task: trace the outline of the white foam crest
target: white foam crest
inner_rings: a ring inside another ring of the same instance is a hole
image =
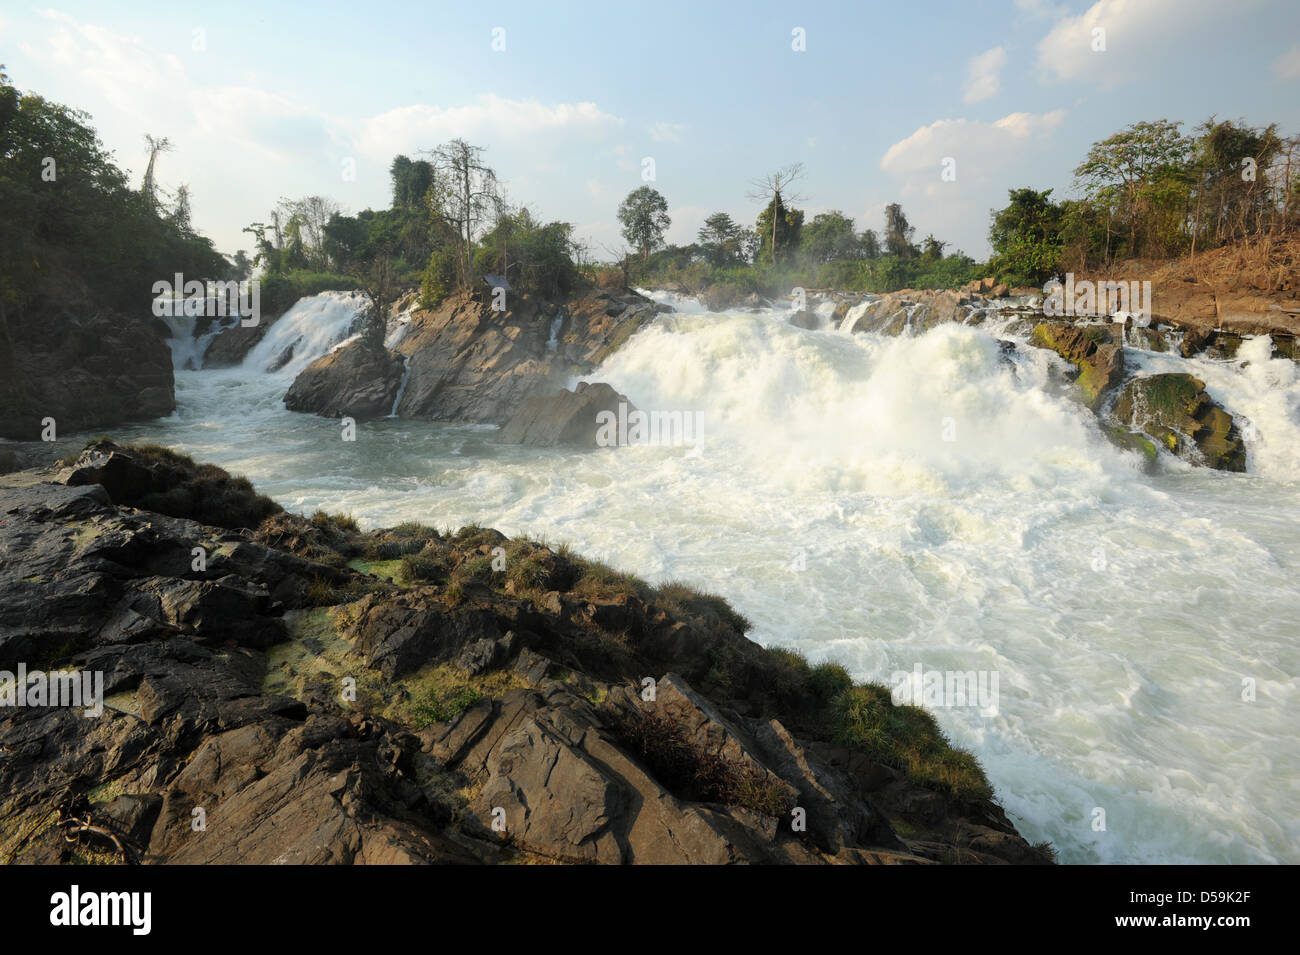
[[[719,453],[739,454],[753,466],[793,487],[822,486],[894,496],[971,486],[991,479],[1016,487],[1052,486],[1060,470],[1101,475],[1108,470],[1130,471],[1131,463],[1101,440],[1095,423],[1072,401],[1043,391],[1047,365],[1027,358],[1014,366],[1001,358],[997,341],[979,330],[948,324],[916,337],[810,335],[761,315],[728,314],[703,317],[670,316],[641,331],[588,378],[611,382],[642,410],[694,410],[703,412],[705,435]]]
[[[1287,358],[1272,358],[1272,342],[1267,335],[1243,339],[1234,361],[1219,361],[1203,357],[1183,359],[1175,355],[1128,348],[1125,355],[1143,374],[1188,373],[1203,381],[1209,395],[1234,414],[1247,444],[1247,470],[1278,481],[1291,482],[1300,481],[1300,365]]]
[[[271,372],[279,378],[291,379],[313,362],[349,336],[365,302],[365,294],[358,292],[324,292],[301,299],[273,324],[261,341],[251,350],[243,363],[244,370],[251,372]],[[291,356],[285,361],[283,356],[291,349]]]

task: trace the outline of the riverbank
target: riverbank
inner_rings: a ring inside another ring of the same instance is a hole
[[[884,686],[854,683],[844,669],[746,640],[749,623],[722,600],[680,584],[654,586],[568,552],[475,526],[448,533],[415,524],[364,532],[347,518],[291,515],[225,473],[156,448],[124,449],[101,442],[59,470],[19,472],[1,479],[6,519],[0,524],[0,668],[80,669],[104,674],[105,710],[97,719],[60,707],[19,707],[0,714],[0,787],[9,794],[0,810],[0,851],[7,862],[283,863],[374,862],[820,863],[1050,862],[1051,854],[1018,836],[972,757],[949,746],[931,716],[915,706],[894,707]],[[66,841],[65,823],[89,819]]]

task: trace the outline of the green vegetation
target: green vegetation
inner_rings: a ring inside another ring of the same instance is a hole
[[[513,290],[556,298],[568,294],[578,283],[580,251],[568,222],[542,222],[525,206],[509,203],[492,168],[484,162],[482,149],[457,138],[435,149],[429,161],[398,155],[391,164],[392,200],[390,208],[345,215],[334,201],[321,195],[280,201],[265,222],[253,223],[244,230],[252,234],[256,250],[254,262],[264,268],[262,302],[267,312],[280,313],[300,297],[329,289],[360,289],[372,303],[368,341],[381,342],[382,317],[404,289],[420,288],[422,304],[430,308],[457,291],[480,291],[484,274],[503,275]]]
[[[151,472],[147,486],[136,485],[115,491],[116,503],[228,528],[255,528],[268,518],[281,513],[281,507],[268,497],[257,493],[252,484],[243,476],[234,476],[212,464],[198,464],[188,457],[165,447],[153,444],[138,444],[119,447],[106,437],[87,443],[85,450],[120,450]],[[58,461],[60,467],[72,466],[81,455],[76,453]]]
[[[991,799],[992,789],[972,754],[952,748],[932,715],[919,706],[893,704],[888,686],[870,683],[843,690],[832,701],[830,709],[833,738],[843,745],[859,749],[881,763],[905,771],[911,779],[951,792],[955,796],[969,800]]]
[[[990,264],[997,277],[1012,284],[1036,284],[1061,271],[1082,272],[1134,258],[1162,260],[1294,230],[1300,219],[1300,137],[1281,138],[1276,124],[1256,128],[1239,121],[1220,121],[1212,116],[1191,135],[1181,133],[1181,123],[1164,120],[1136,123],[1092,146],[1075,171],[1075,188],[1081,198],[1055,202],[1050,190],[1012,189],[1008,207],[994,211],[990,237],[994,253]]]
[[[188,221],[188,192],[179,192],[171,209],[166,208],[152,173],[156,149],[143,188],[134,189],[103,146],[85,113],[14,88],[0,65],[0,208],[5,212],[0,218],[0,307],[15,313],[47,303],[66,305],[82,299],[125,312],[148,314],[153,300],[153,283],[181,272],[189,281],[232,277],[233,266],[217,253],[209,240],[193,232]]]
[[[914,230],[897,204],[887,207],[883,224],[884,246],[873,229],[857,232],[854,220],[837,209],[818,215],[806,224],[803,212],[775,198],[760,213],[752,230],[741,227],[724,211],[708,216],[695,244],[668,247],[649,254],[636,272],[637,282],[653,285],[677,285],[696,291],[719,287],[734,299],[751,293],[772,299],[787,298],[794,287],[886,292],[907,288],[934,289],[957,287],[985,274],[984,267],[959,251],[945,256],[946,243],[928,235],[919,247],[913,241]]]

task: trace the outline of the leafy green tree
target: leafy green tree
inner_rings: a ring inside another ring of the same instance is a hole
[[[815,216],[810,224],[803,228],[800,241],[803,253],[810,263],[818,265],[837,260],[852,260],[864,257],[864,248],[854,229],[854,221],[836,209]]]
[[[717,212],[707,218],[698,233],[698,238],[702,253],[711,266],[715,268],[726,268],[740,263],[744,256],[744,229],[725,212]]]
[[[1062,249],[1062,210],[1051,198],[1052,190],[1039,191],[1029,188],[1009,190],[1009,206],[994,212],[989,237],[994,254],[991,264],[996,276],[1013,285],[1040,285],[1058,270]]]
[[[921,249],[921,261],[927,265],[931,265],[939,261],[943,256],[943,250],[949,243],[939,240],[931,234],[928,234],[923,241]]]
[[[1127,226],[1128,238],[1125,251],[1128,256],[1140,255],[1139,234],[1150,244],[1156,234],[1149,212],[1151,206],[1171,203],[1170,189],[1186,182],[1192,141],[1180,132],[1181,123],[1162,120],[1136,123],[1100,142],[1093,144],[1084,160],[1075,170],[1076,181],[1090,201],[1104,203],[1112,208],[1111,220],[1118,217],[1118,229]],[[1112,249],[1111,230],[1107,230],[1106,251],[1108,260]]]
[[[881,254],[881,248],[878,236],[874,229],[865,229],[861,235],[859,240],[863,253],[863,257],[869,259],[877,259]]]
[[[132,312],[149,310],[154,282],[178,272],[197,280],[222,278],[230,266],[205,237],[181,231],[175,223],[160,216],[149,199],[130,187],[124,173],[112,162],[85,113],[15,89],[0,68],[0,258],[0,310],[11,309],[15,315],[38,299],[65,303],[86,296],[102,306]]]
[[[908,221],[900,205],[892,202],[885,208],[885,248],[887,253],[900,259],[910,259],[919,255],[919,249],[911,242],[915,230]]]
[[[746,194],[749,198],[766,202],[766,208],[758,220],[766,225],[757,230],[765,245],[760,247],[755,261],[764,256],[771,264],[776,264],[780,250],[791,247],[797,247],[799,231],[802,225],[803,213],[797,212],[798,224],[793,221],[794,213],[786,208],[788,204],[799,201],[804,198],[792,191],[793,184],[803,177],[803,163],[795,163],[767,175],[751,180],[752,190]],[[785,241],[779,233],[785,231]]]
[[[413,161],[404,155],[397,155],[389,166],[393,192],[392,209],[422,211],[425,197],[434,180],[434,168],[432,163],[423,160]]]
[[[619,207],[617,216],[622,228],[622,235],[629,245],[640,252],[644,263],[650,252],[663,244],[665,231],[672,225],[666,200],[657,190],[649,186],[641,186],[628,194]]]

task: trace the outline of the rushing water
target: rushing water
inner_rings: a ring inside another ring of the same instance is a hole
[[[177,372],[178,412],[162,422],[114,431],[119,438],[156,440],[244,474],[290,509],[347,511],[369,526],[414,519],[448,528],[471,522],[542,537],[658,581],[678,578],[723,594],[754,622],[754,639],[842,662],[860,679],[913,669],[997,672],[1001,692],[996,716],[961,707],[935,710],[952,739],[977,754],[1014,821],[1030,841],[1052,840],[1066,862],[1300,862],[1300,757],[1297,750],[1297,609],[1300,605],[1300,380],[1294,362],[1270,360],[1263,341],[1244,343],[1241,363],[1188,362],[1129,349],[1130,361],[1151,371],[1189,370],[1206,381],[1212,394],[1252,423],[1248,475],[1194,469],[1168,457],[1154,476],[1103,438],[1092,415],[1051,386],[1049,353],[1023,348],[1007,361],[989,332],[953,324],[899,339],[794,328],[782,312],[712,314],[689,302],[640,331],[590,379],[610,381],[642,409],[702,411],[705,436],[693,447],[626,447],[580,452],[500,446],[493,429],[389,419],[360,424],[355,444],[341,441],[339,422],[285,411],[280,399],[298,369],[351,334],[356,297],[331,293],[304,300],[273,328],[240,369]],[[292,359],[275,373],[265,371],[292,344]],[[1242,700],[1245,679],[1255,680],[1255,701]],[[1105,809],[1105,831],[1094,831],[1095,808]]]

